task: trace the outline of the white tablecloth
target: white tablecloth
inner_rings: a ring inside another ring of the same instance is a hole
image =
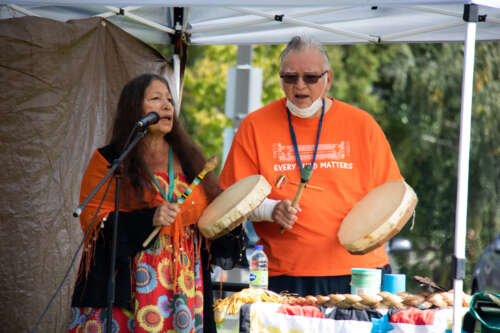
[[[233,333],[237,332],[244,333],[277,333],[281,332],[298,333],[359,333],[363,332],[376,333],[382,333],[386,332],[397,333],[440,333],[451,332],[451,326],[453,314],[453,308],[430,309],[422,310],[415,308],[403,310],[367,310],[345,309],[309,306],[293,306],[276,303],[255,303],[243,305],[238,315],[227,316],[223,322],[218,324],[218,333]],[[467,312],[469,308],[462,308],[462,316]]]

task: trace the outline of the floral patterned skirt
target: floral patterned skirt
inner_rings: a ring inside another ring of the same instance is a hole
[[[137,333],[156,332],[175,332],[186,333],[203,331],[203,293],[201,261],[200,251],[197,234],[191,227],[185,227],[184,235],[180,241],[180,248],[178,253],[174,254],[171,238],[167,235],[160,235],[156,241],[153,247],[138,253],[135,257],[133,283],[135,287],[134,295],[135,308],[133,312],[123,308],[113,307],[113,333],[133,332]],[[72,311],[69,332],[105,332],[107,318],[107,308],[74,307]]]

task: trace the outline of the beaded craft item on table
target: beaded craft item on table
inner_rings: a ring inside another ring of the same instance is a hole
[[[321,295],[301,297],[297,297],[289,294],[278,294],[264,289],[254,288],[247,288],[235,293],[231,296],[223,299],[218,299],[215,303],[214,311],[216,322],[221,322],[224,318],[226,314],[237,314],[243,304],[262,302],[278,303],[301,306],[321,306],[325,307],[352,308],[360,310],[375,309],[403,309],[414,308],[422,309],[453,307],[453,290],[436,292],[429,292],[427,291],[416,294],[412,294],[404,292],[396,294],[383,291],[373,295],[333,294],[325,296]],[[468,307],[472,296],[464,293],[462,300],[462,307]]]

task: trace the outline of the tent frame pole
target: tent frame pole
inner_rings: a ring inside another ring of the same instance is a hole
[[[477,5],[464,5],[464,19],[467,23],[465,40],[464,45],[464,61],[462,83],[459,154],[455,227],[454,248],[454,276],[453,287],[454,291],[453,314],[453,320],[452,333],[460,333],[462,330],[462,311],[458,310],[462,307],[463,291],[463,281],[465,277],[465,251],[467,216],[468,188],[471,126],[471,115],[473,91],[473,83],[476,31],[476,22],[478,22],[478,10]]]
[[[110,6],[106,6],[106,8],[116,15],[122,15],[132,20],[160,31],[165,32],[171,34],[175,33],[175,30],[163,25],[157,23],[134,14],[130,11],[142,8],[140,7],[133,6],[121,8]],[[105,12],[107,13],[102,13],[95,16],[107,17],[112,16],[110,12]]]
[[[174,88],[175,89],[176,101],[175,111],[177,116],[178,116],[180,112],[181,82],[181,63],[182,41],[183,36],[185,27],[184,22],[184,7],[175,7],[173,10],[174,26],[175,32],[173,38],[173,45],[174,51],[172,56],[173,64]]]
[[[40,17],[39,15],[29,10],[17,5],[13,4],[8,4],[5,6],[20,13],[25,15],[30,16]]]
[[[404,37],[408,37],[435,31],[441,31],[457,27],[463,26],[464,24],[461,20],[460,22],[431,26],[427,26],[422,28],[411,30],[398,32],[398,33],[389,34],[381,37],[381,41],[384,42],[393,41]]]
[[[190,32],[193,34],[203,32],[221,31],[244,27],[248,27],[250,25],[254,25],[267,23],[271,21],[268,16],[264,18],[256,19],[248,19],[242,20],[236,23],[231,23],[212,25],[206,25],[199,27],[193,27]],[[325,8],[317,9],[309,11],[304,11],[300,13],[290,14],[286,17],[293,18],[314,15],[321,13],[323,14],[328,13],[337,12],[353,8],[351,7],[340,7],[338,8]]]
[[[311,28],[329,32],[340,35],[359,39],[360,41],[364,41],[376,43],[380,43],[380,38],[376,36],[353,32],[325,26],[293,18],[283,15],[276,15],[249,8],[231,7],[232,10],[246,14],[250,14],[267,18],[271,21],[275,21],[289,24]]]

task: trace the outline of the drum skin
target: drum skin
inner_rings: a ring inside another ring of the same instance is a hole
[[[355,205],[343,220],[338,233],[338,238],[341,244],[346,250],[352,254],[364,254],[380,246],[399,232],[413,214],[418,200],[414,191],[407,183],[402,180],[390,181],[373,189]]]
[[[243,223],[247,215],[251,213],[254,209],[258,207],[271,191],[271,186],[263,176],[259,175],[251,175],[235,183],[224,191],[212,201],[208,207],[203,212],[198,222],[198,228],[205,238],[212,239],[220,237],[228,233],[239,225]]]

